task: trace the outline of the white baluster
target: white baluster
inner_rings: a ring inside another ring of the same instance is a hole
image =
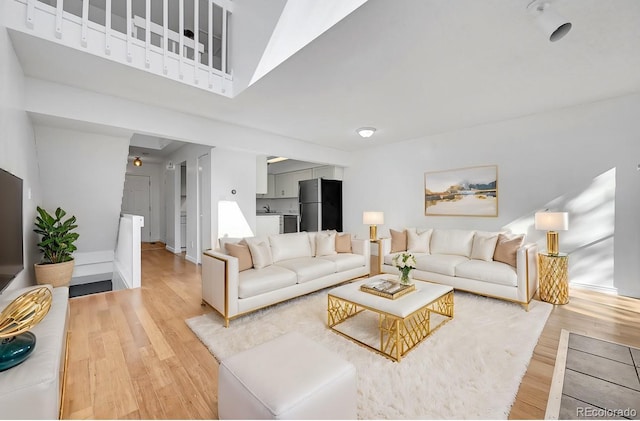
[[[212,13],[213,9],[213,1],[209,0],[208,5],[208,56],[209,84],[209,88],[212,89],[213,87],[213,70],[212,72],[213,66],[213,17]]]
[[[150,67],[150,56],[151,34],[151,7],[150,0],[146,0],[145,8],[146,12],[145,40],[145,67],[148,68]]]
[[[132,55],[132,0],[126,0],[126,24],[127,32],[126,36],[127,41],[126,52],[127,61],[131,63],[133,58]]]
[[[168,73],[168,68],[167,61],[168,63],[167,55],[169,46],[168,29],[168,0],[163,0],[163,37],[162,41],[163,49],[163,72],[166,76]]]
[[[194,8],[194,54],[194,82],[197,86],[199,83],[198,72],[200,63],[199,56],[199,0],[193,0]]]
[[[111,24],[111,20],[112,0],[106,0],[105,7],[105,47],[105,51],[106,55],[111,55],[111,30],[112,32]]]
[[[57,3],[56,14],[55,35],[58,38],[62,38],[63,24],[63,0],[58,0]]]
[[[184,43],[184,0],[179,0],[179,49],[178,53],[179,57],[179,78],[182,79],[184,78],[183,65]]]
[[[226,61],[227,57],[226,46],[227,48],[227,9],[223,7],[222,14],[223,12],[223,17],[222,21],[223,25],[221,37],[221,69],[223,73],[228,73],[227,65]],[[226,92],[225,83],[224,82],[221,90],[222,94]],[[223,83],[225,79],[223,74],[222,79]]]
[[[88,20],[89,0],[82,0],[82,15],[81,38],[81,45],[86,48],[87,46],[87,42]]]
[[[34,22],[35,4],[36,0],[27,0],[27,5],[26,24],[28,28],[33,29],[34,27]]]

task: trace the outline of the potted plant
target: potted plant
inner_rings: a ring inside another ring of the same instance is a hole
[[[37,244],[43,255],[43,262],[34,265],[37,284],[49,284],[55,287],[68,285],[71,279],[74,266],[73,252],[77,249],[74,243],[78,239],[79,234],[71,231],[77,228],[75,215],[63,221],[62,219],[67,213],[58,206],[53,216],[38,206],[34,232],[41,235],[41,241]]]

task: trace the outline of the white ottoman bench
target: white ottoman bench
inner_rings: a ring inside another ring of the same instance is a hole
[[[222,360],[219,369],[218,392],[218,414],[220,419],[355,419],[357,415],[357,391],[355,366],[334,353],[296,332],[291,332],[265,343]]]

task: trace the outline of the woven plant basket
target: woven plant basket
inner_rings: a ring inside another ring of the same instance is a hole
[[[53,287],[68,286],[72,277],[74,266],[74,259],[66,262],[53,264],[34,264],[36,280],[39,285],[49,284],[53,286]]]

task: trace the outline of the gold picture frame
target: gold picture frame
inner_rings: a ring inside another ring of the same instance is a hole
[[[488,165],[429,172],[425,172],[424,179],[424,203],[426,216],[465,216],[498,217],[498,170],[497,165]]]

